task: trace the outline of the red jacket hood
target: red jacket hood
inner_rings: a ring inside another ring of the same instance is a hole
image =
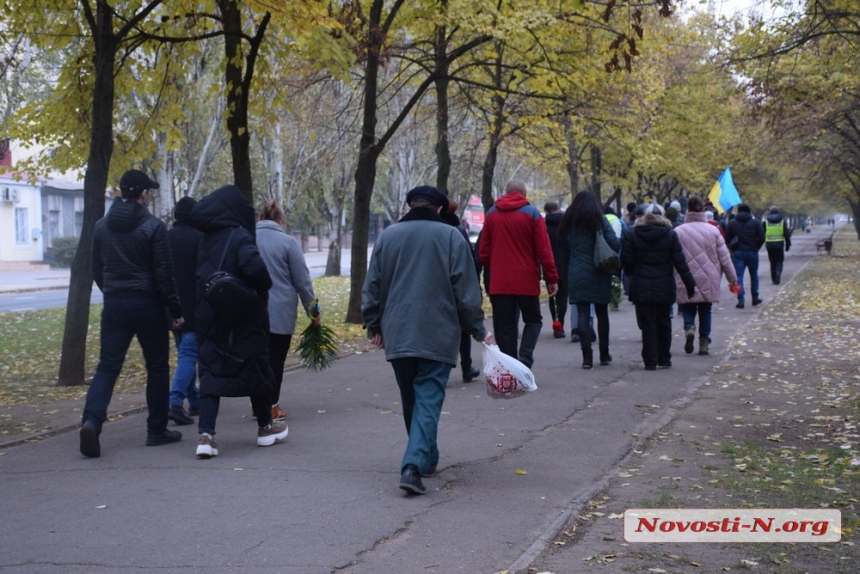
[[[528,204],[529,203],[526,197],[517,192],[509,192],[497,200],[494,205],[498,209],[504,211],[514,211]]]

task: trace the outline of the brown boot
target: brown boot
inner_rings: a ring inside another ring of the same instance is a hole
[[[705,355],[709,355],[709,345],[710,339],[703,337],[699,337],[699,350],[698,354],[703,356]]]

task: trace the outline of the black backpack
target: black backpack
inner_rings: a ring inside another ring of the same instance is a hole
[[[245,283],[241,278],[221,269],[234,235],[238,228],[236,228],[229,235],[219,261],[216,271],[209,275],[204,283],[203,296],[209,303],[213,310],[216,320],[220,323],[230,326],[236,325],[249,316],[260,301],[256,291]]]

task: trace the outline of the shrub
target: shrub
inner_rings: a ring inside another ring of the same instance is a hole
[[[47,261],[53,266],[64,268],[70,268],[75,255],[80,238],[72,237],[64,237],[62,238],[57,238],[52,241],[52,246],[47,250],[46,257]]]

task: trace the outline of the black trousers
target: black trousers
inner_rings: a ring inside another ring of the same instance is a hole
[[[530,368],[534,363],[533,354],[542,326],[542,319],[539,296],[503,295],[490,295],[491,305],[492,303],[494,336],[499,347],[502,352],[519,360]],[[518,353],[517,342],[519,331],[518,315],[522,315],[524,325]]]
[[[608,304],[594,304],[595,315],[597,320],[597,325],[598,343],[600,351],[604,353],[608,351],[609,343],[609,327]],[[581,333],[591,333],[591,330],[590,303],[577,303],[577,328],[580,335],[580,345],[583,350],[590,350],[592,346],[591,337],[587,336],[583,337]]]
[[[770,242],[765,244],[769,260],[771,277],[773,283],[777,285],[780,281],[785,257],[784,244],[781,240],[780,242]]]
[[[671,354],[670,350],[672,337],[670,311],[671,304],[649,303],[636,303],[637,317],[642,334],[642,358],[646,366],[671,365]]]
[[[470,369],[472,365],[472,358],[471,354],[472,346],[472,337],[466,332],[461,332],[460,347],[459,349],[461,365],[464,372]]]
[[[556,295],[552,299],[554,300],[556,311],[556,318],[561,324],[563,329],[568,306],[568,297],[567,280],[560,277],[558,284],[558,290]],[[571,328],[574,328],[574,322],[571,316]]]
[[[271,406],[278,404],[283,380],[285,361],[290,347],[292,335],[286,335],[269,333],[269,362],[274,375],[274,379],[275,383]]]

